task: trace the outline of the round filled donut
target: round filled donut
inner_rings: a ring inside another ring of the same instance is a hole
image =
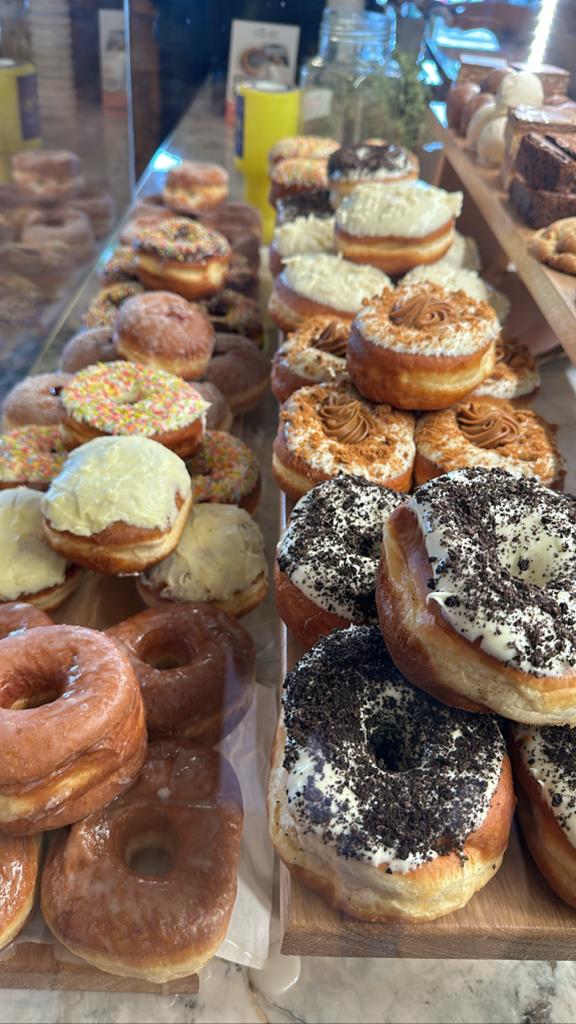
[[[0,812],[3,832],[10,835],[28,835],[71,824],[105,805],[131,784],[143,764],[146,741],[144,710],[139,686],[127,654],[118,644],[98,631],[76,626],[55,626],[33,629],[0,640]]]
[[[60,426],[42,426],[31,424],[0,435],[0,491],[19,486],[24,486],[39,490],[46,490],[52,480],[61,470],[67,457],[67,453]]]
[[[44,611],[29,603],[15,601],[0,605],[0,639],[33,628],[53,625],[52,620]]]
[[[255,676],[255,648],[249,633],[234,619],[222,611],[202,605],[175,604],[146,610],[108,630],[108,635],[119,641],[127,648],[142,690],[148,735],[153,739],[169,735],[187,737],[208,745],[214,745],[231,732],[246,713],[253,697]]]
[[[259,260],[259,247],[262,237],[262,218],[260,212],[252,205],[242,202],[227,202],[212,210],[203,212],[201,218],[203,224],[225,236],[235,252],[239,251],[251,257],[257,267]]]
[[[540,374],[535,360],[528,348],[513,338],[502,338],[496,341],[495,352],[495,366],[492,374],[476,387],[469,397],[473,399],[480,398],[507,401],[520,405],[528,403],[535,395],[540,385]]]
[[[258,504],[261,490],[260,473],[257,459],[249,447],[241,440],[225,432],[217,431],[207,431],[197,451],[186,463],[192,480],[192,491],[195,502],[216,502],[224,504],[235,504],[253,514]]]
[[[12,176],[20,192],[29,197],[42,202],[61,202],[79,193],[84,186],[84,179],[82,175],[80,158],[73,152],[63,150],[27,149],[14,154],[11,158]]]
[[[576,599],[574,561],[576,530],[576,498],[548,489],[532,479],[516,477],[500,469],[471,468],[440,476],[421,486],[384,524],[384,538],[377,585],[377,600],[381,630],[397,665],[411,681],[448,704],[474,711],[492,711],[515,721],[541,725],[576,723]]]
[[[177,213],[187,215],[196,215],[215,208],[225,202],[228,196],[229,184],[229,174],[221,165],[194,161],[182,161],[169,170],[162,194],[165,205]]]
[[[216,385],[206,381],[194,381],[194,388],[203,400],[207,403],[208,407],[206,413],[206,430],[215,430],[228,432],[232,428],[233,422],[233,414],[229,402]]]
[[[114,342],[112,327],[96,327],[78,333],[67,342],[62,351],[60,363],[61,372],[65,374],[74,374],[87,367],[99,363],[113,362],[118,360],[118,355],[115,340]]]
[[[207,382],[216,386],[225,397],[234,415],[248,412],[255,408],[267,391],[270,377],[270,365],[267,359],[251,340],[243,336],[217,332],[213,353],[205,377]]]
[[[50,427],[60,424],[62,412],[60,397],[61,391],[71,378],[69,374],[61,373],[46,373],[27,377],[15,386],[4,399],[3,408],[3,425],[5,430],[17,429],[22,426],[33,424]]]
[[[263,334],[263,321],[259,306],[254,300],[227,287],[226,289],[203,304],[216,333],[231,333],[247,337],[258,344],[262,344]]]
[[[335,249],[334,242],[334,218],[321,217],[310,214],[276,226],[269,251],[270,265],[271,274],[275,277],[279,275],[290,258],[307,253],[333,253]]]
[[[21,239],[24,244],[34,245],[51,244],[63,242],[74,252],[77,261],[83,261],[94,251],[94,235],[90,221],[86,215],[80,211],[71,207],[48,207],[31,213],[24,223],[21,233]]]
[[[216,294],[224,288],[233,252],[225,237],[185,217],[174,217],[142,230],[132,243],[137,257],[137,273],[140,280],[147,289],[173,291],[191,300],[206,298]]]
[[[273,145],[269,152],[269,163],[273,166],[283,160],[299,158],[320,160],[325,161],[340,147],[337,139],[315,135],[301,135],[285,137]]]
[[[142,293],[127,300],[120,308],[114,330],[114,337],[118,355],[122,358],[141,364],[158,368],[188,380],[194,380],[203,376],[211,357],[214,345],[214,331],[207,316],[202,308],[189,302],[180,295],[169,292],[156,291]]]
[[[137,281],[130,280],[108,285],[101,289],[91,302],[83,315],[83,320],[86,328],[113,328],[121,305],[129,298],[143,292],[143,286]]]
[[[390,659],[377,626],[353,626],[322,639],[302,657],[284,681],[281,716],[273,748],[268,797],[270,832],[276,851],[294,876],[324,897],[330,905],[354,917],[375,922],[399,917],[414,921],[432,920],[461,908],[496,874],[507,846],[514,806],[510,765],[500,728],[491,716],[472,716],[444,707],[409,684]]]
[[[383,141],[377,144],[362,143],[358,145],[342,147],[332,153],[328,161],[328,177],[331,200],[335,209],[339,206],[342,200],[358,186],[373,182],[380,186],[417,179],[419,175],[419,161],[415,154],[400,146]]]
[[[280,403],[286,401],[292,393],[302,387],[320,383],[339,383],[347,379],[346,356],[347,344],[350,332],[350,322],[327,316],[318,316],[305,320],[301,327],[287,337],[275,352],[272,363],[271,386],[274,395]]]
[[[383,523],[402,499],[399,493],[371,483],[363,478],[342,474],[313,488],[300,499],[292,511],[288,524],[278,543],[275,568],[275,588],[276,604],[280,617],[305,650],[332,630],[355,624],[378,623],[375,596],[376,578],[381,549]]]
[[[300,157],[285,159],[273,164],[270,171],[270,186],[269,202],[273,207],[278,200],[283,200],[308,193],[326,190],[328,186],[327,169],[327,164],[326,160],[315,159]]]

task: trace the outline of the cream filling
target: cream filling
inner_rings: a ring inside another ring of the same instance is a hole
[[[293,257],[287,262],[281,276],[285,285],[301,296],[315,302],[346,313],[354,313],[359,310],[364,300],[376,296],[393,285],[387,275],[372,267],[358,265],[343,259],[340,255],[323,254],[306,254]]]
[[[0,601],[11,601],[28,594],[33,595],[45,589],[61,585],[65,579],[67,562],[49,546],[44,534],[41,506],[43,496],[40,492],[24,487],[0,490],[0,533],[2,540],[0,559]]]
[[[403,238],[421,238],[439,229],[460,215],[464,193],[458,192],[450,193],[418,181],[388,185],[385,190],[379,184],[363,184],[350,193],[339,206],[336,216],[336,225],[348,234],[367,237],[393,236]]]
[[[138,258],[140,267],[151,274],[165,276],[186,283],[193,281],[206,280],[211,284],[219,287],[223,277],[227,272],[227,264],[217,261],[209,257],[206,262],[199,261],[181,264],[171,260],[163,261],[148,254],[140,254]]]

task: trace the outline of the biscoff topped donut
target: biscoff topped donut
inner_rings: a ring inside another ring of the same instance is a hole
[[[133,241],[135,251],[154,256],[163,261],[173,261],[181,263],[202,263],[217,256],[226,260],[231,259],[232,251],[226,238],[217,232],[205,227],[201,223],[182,217],[174,217],[163,220],[157,224],[143,229]]]
[[[274,359],[275,365],[283,367],[312,382],[338,381],[347,378],[346,361],[346,351],[350,330],[350,323],[328,315],[308,318],[298,330],[290,334],[276,352]]]
[[[505,320],[510,309],[510,302],[507,297],[485,281],[474,270],[443,265],[441,260],[438,264],[423,265],[413,268],[403,277],[401,282],[403,287],[428,281],[439,285],[448,291],[455,291],[462,290],[473,299],[486,302],[493,307],[501,324]]]
[[[336,214],[336,226],[349,235],[364,237],[422,238],[435,232],[452,222],[462,211],[463,192],[451,192],[418,182],[391,184],[384,189],[378,184],[362,184],[343,200]]]
[[[273,145],[269,153],[270,164],[274,165],[281,161],[297,158],[325,160],[340,147],[337,140],[314,135],[306,136],[293,136],[285,138]]]
[[[369,342],[395,352],[434,357],[466,355],[487,348],[499,335],[499,322],[491,306],[485,302],[472,299],[463,291],[450,292],[431,282],[384,291],[381,296],[366,303],[355,318],[353,327]]]
[[[371,266],[362,266],[343,259],[340,255],[324,254],[305,254],[293,257],[287,262],[279,280],[299,295],[316,302],[347,313],[355,313],[360,309],[362,302],[392,287],[391,282],[387,275]]]
[[[535,360],[529,350],[516,339],[510,338],[501,338],[496,342],[495,351],[496,364],[493,373],[478,386],[470,396],[472,398],[486,397],[510,401],[534,393],[540,385],[540,374]]]

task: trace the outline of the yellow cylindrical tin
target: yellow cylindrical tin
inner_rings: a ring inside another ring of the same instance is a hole
[[[37,147],[41,144],[40,131],[40,123],[36,71],[31,63],[2,58],[0,62],[0,179],[7,180],[6,168],[9,163],[9,155],[24,149]]]

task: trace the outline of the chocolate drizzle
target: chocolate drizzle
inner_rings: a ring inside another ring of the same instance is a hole
[[[392,143],[386,143],[377,145],[360,144],[356,146],[342,147],[330,156],[328,162],[328,171],[330,179],[347,178],[375,175],[381,170],[393,172],[407,170],[411,163],[408,151]]]
[[[520,428],[518,420],[511,409],[497,408],[491,404],[485,404],[481,402],[472,401],[460,406],[457,413],[457,424],[467,440],[484,449],[496,449],[514,442],[520,437]]]
[[[338,320],[333,320],[320,332],[313,342],[313,347],[321,351],[341,358],[345,358],[346,354],[349,331],[348,327]]]
[[[326,436],[343,444],[359,444],[368,438],[373,428],[372,418],[360,401],[350,398],[345,394],[334,394],[325,399],[320,408],[318,415],[323,425]]]
[[[449,302],[442,301],[426,294],[414,294],[403,301],[392,306],[389,315],[390,321],[396,326],[402,326],[412,329],[422,330],[448,323],[454,319],[454,311]]]

